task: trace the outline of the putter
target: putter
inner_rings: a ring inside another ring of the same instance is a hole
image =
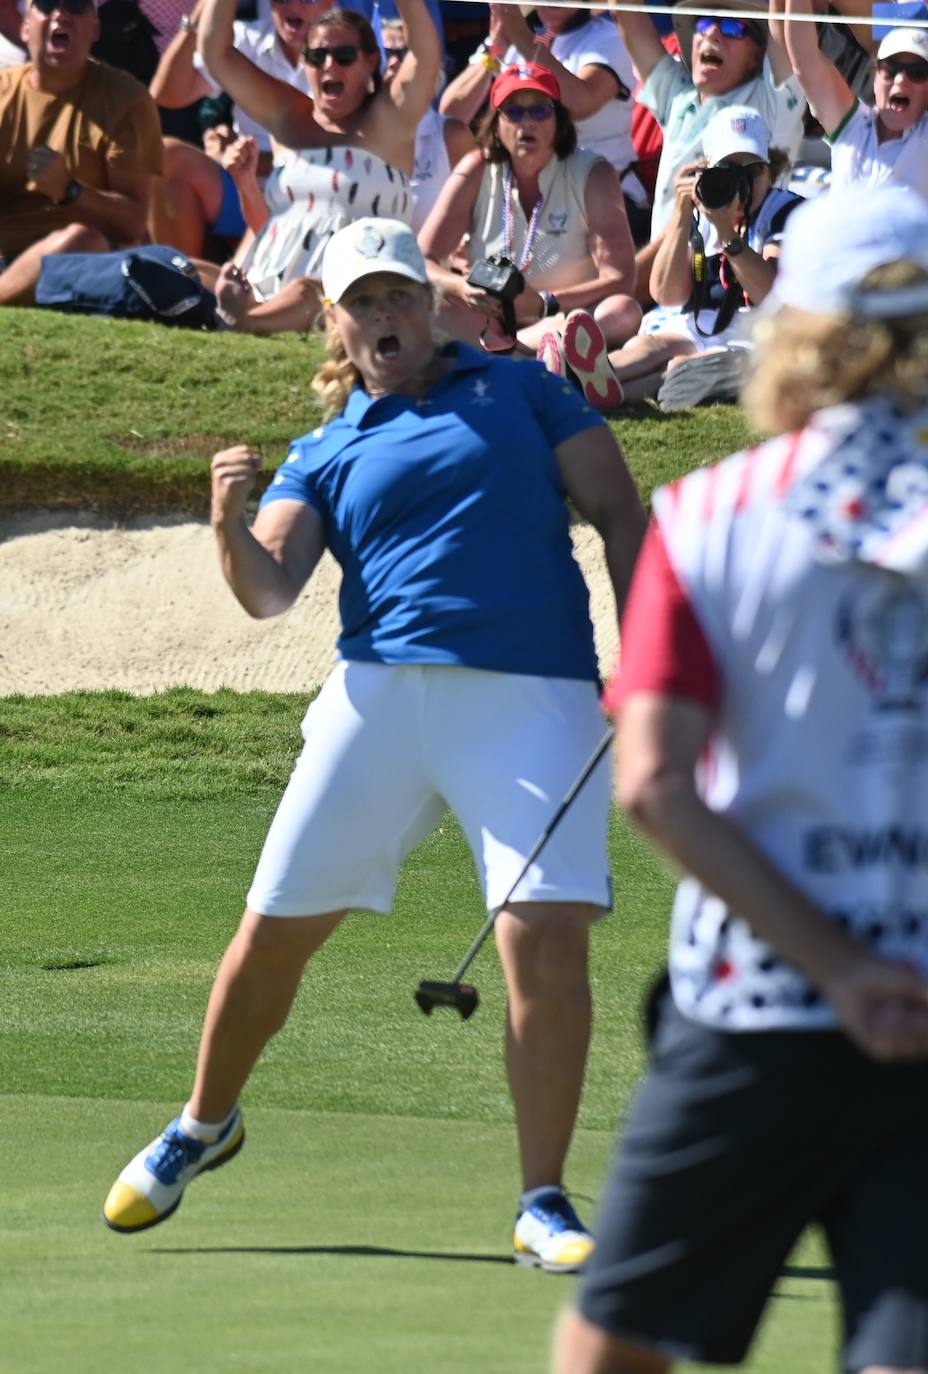
[[[450,1007],[458,1011],[463,1020],[469,1019],[479,1004],[479,997],[475,987],[460,981],[493,929],[499,913],[508,906],[514,893],[569,808],[610,746],[615,730],[610,726],[531,850],[522,869],[501,904],[489,913],[485,922],[449,982],[423,980],[419,984],[414,995],[416,1003],[425,1015],[430,1015],[435,1007]]]

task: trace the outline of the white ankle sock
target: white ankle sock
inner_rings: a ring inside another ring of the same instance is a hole
[[[187,1135],[207,1143],[212,1143],[216,1141],[235,1116],[238,1110],[237,1103],[223,1120],[217,1123],[209,1123],[200,1121],[193,1116],[189,1109],[189,1103],[184,1106],[180,1118],[180,1129]]]
[[[528,1208],[539,1198],[552,1192],[552,1191],[563,1192],[563,1187],[559,1184],[552,1184],[550,1185],[545,1185],[528,1190],[520,1195],[519,1203],[522,1208]]]

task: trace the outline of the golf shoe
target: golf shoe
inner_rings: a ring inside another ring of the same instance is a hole
[[[220,1167],[235,1156],[244,1142],[244,1128],[241,1113],[237,1110],[216,1141],[207,1143],[181,1132],[179,1118],[170,1123],[161,1136],[136,1155],[122,1171],[110,1190],[103,1205],[103,1219],[110,1228],[123,1233],[139,1232],[166,1219],[178,1208],[186,1185],[200,1173]]]
[[[595,1244],[593,1238],[580,1220],[562,1189],[554,1186],[521,1210],[516,1219],[514,1239],[514,1259],[518,1265],[539,1267],[546,1271],[569,1273],[578,1271],[593,1252]]]

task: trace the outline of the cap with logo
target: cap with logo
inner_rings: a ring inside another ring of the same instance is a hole
[[[392,273],[424,285],[428,284],[428,276],[424,259],[411,228],[399,220],[367,217],[354,221],[335,232],[326,246],[322,262],[322,280],[323,294],[327,303],[337,303],[352,284],[366,276],[381,273]]]
[[[708,123],[703,133],[703,150],[710,167],[725,158],[741,153],[747,153],[764,162],[768,161],[769,145],[769,129],[763,117],[755,108],[744,105],[732,105],[721,108]]]
[[[877,51],[877,60],[904,54],[910,54],[919,57],[928,62],[928,29],[893,28],[882,40]]]
[[[527,63],[506,67],[495,80],[491,91],[491,106],[496,111],[512,95],[521,91],[537,91],[557,102],[561,102],[561,90],[556,77],[544,67],[534,63]]]
[[[857,186],[834,190],[805,203],[790,215],[784,232],[774,286],[763,307],[764,313],[785,305],[816,314],[860,315],[871,318],[901,317],[928,310],[928,283],[862,291],[860,284],[875,268],[904,259],[928,270],[928,205],[919,195],[900,186]]]

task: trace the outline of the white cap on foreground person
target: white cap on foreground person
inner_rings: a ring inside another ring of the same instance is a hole
[[[430,284],[425,262],[412,230],[402,222],[384,219],[362,218],[344,227],[333,235],[326,247],[322,265],[322,284],[325,304],[336,304],[352,284],[365,276],[387,272],[404,277],[423,285]]]
[[[666,1374],[675,1360],[736,1365],[744,1361],[777,1275],[807,1226],[821,1225],[831,1251],[843,1311],[841,1367],[861,1372],[928,1369],[928,756],[928,206],[905,191],[867,189],[810,203],[786,227],[776,306],[767,309],[746,404],[752,421],[777,430],[777,437],[654,492],[654,522],[639,560],[623,623],[621,666],[605,697],[618,716],[617,800],[685,874],[673,905],[668,984],[652,998],[650,1067],[630,1113],[594,1231],[597,1245],[558,1339],[557,1374]]]
[[[838,190],[809,201],[791,216],[780,253],[779,272],[764,313],[785,304],[815,314],[860,314],[868,318],[912,314],[928,305],[928,288],[911,285],[880,291],[862,289],[869,273],[891,261],[906,260],[928,269],[928,207],[919,197],[900,187],[888,186],[876,193],[856,188]]]

